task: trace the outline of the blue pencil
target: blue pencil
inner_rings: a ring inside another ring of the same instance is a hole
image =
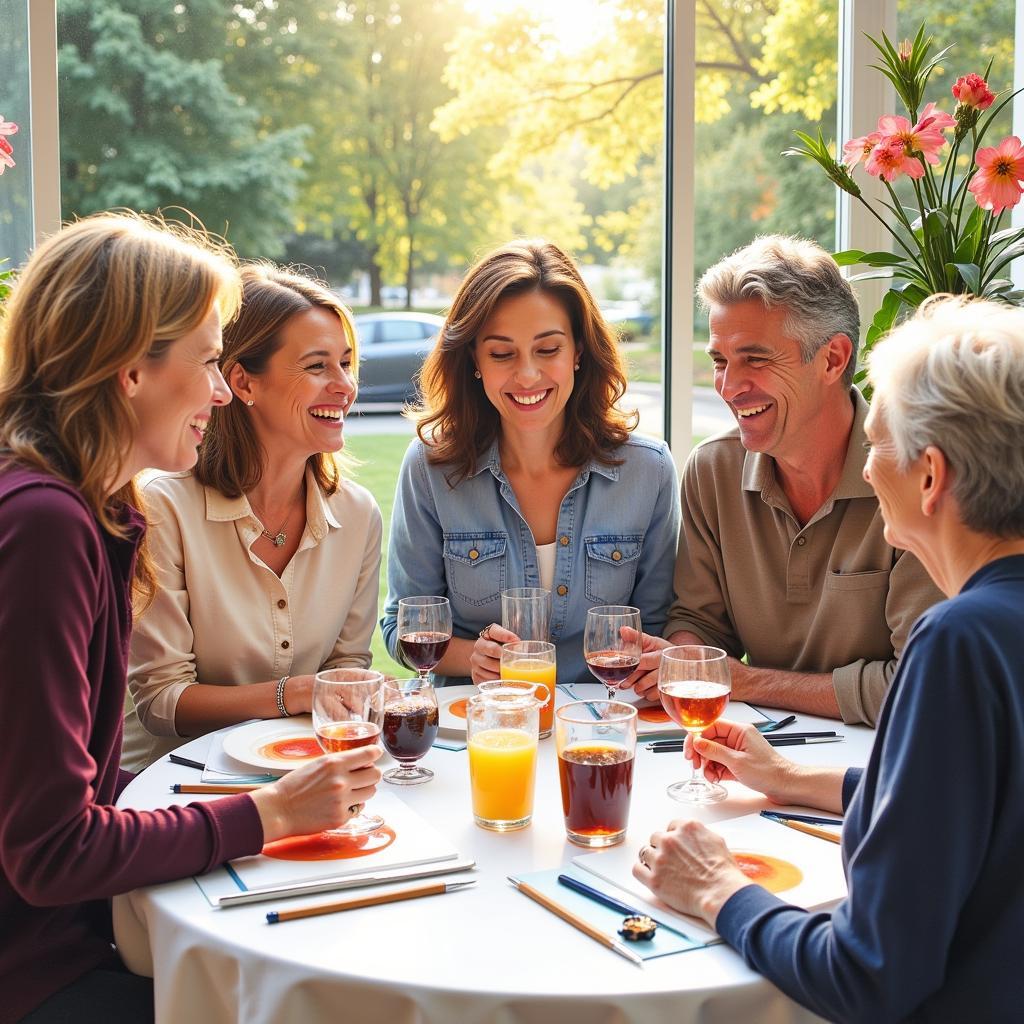
[[[764,810],[760,812],[761,816],[771,819],[782,820],[789,820],[812,824],[816,824],[840,826],[844,823],[841,819],[828,818],[809,815],[793,814]]]

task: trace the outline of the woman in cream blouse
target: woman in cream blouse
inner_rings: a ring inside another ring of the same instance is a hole
[[[225,329],[222,369],[235,400],[212,413],[194,471],[153,479],[144,491],[151,526],[148,540],[161,577],[158,597],[136,623],[131,643],[129,684],[134,703],[126,718],[122,764],[129,770],[139,770],[191,737],[252,718],[269,718],[310,712],[313,676],[321,668],[370,665],[369,643],[376,616],[382,516],[370,493],[339,475],[337,453],[343,446],[344,419],[356,395],[356,338],[350,315],[324,287],[305,277],[259,264],[242,270],[243,298],[240,316]]]

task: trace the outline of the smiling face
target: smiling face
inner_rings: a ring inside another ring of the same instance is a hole
[[[560,435],[564,424],[565,408],[573,389],[575,364],[578,352],[573,336],[569,313],[555,296],[539,289],[506,298],[498,303],[478,334],[474,356],[485,394],[501,416],[503,431],[550,432],[554,444]]]
[[[710,335],[707,351],[713,360],[715,388],[736,417],[745,449],[791,460],[817,445],[820,422],[825,406],[834,395],[836,382],[845,363],[837,349],[850,343],[840,334],[819,349],[809,363],[804,363],[799,341],[786,333],[784,308],[766,309],[759,300],[746,300],[725,306],[712,306],[709,317]]]
[[[254,401],[250,411],[254,428],[264,450],[285,448],[304,459],[314,454],[335,452],[342,449],[344,417],[354,400],[356,392],[352,349],[339,316],[330,309],[314,307],[289,318],[279,332],[280,346],[269,359],[265,372],[258,375],[248,375],[238,363],[231,369],[231,385],[240,399]]]
[[[231,400],[231,393],[220,373],[221,331],[218,309],[214,306],[199,326],[172,343],[159,358],[148,358],[122,374],[122,383],[137,418],[137,428],[128,464],[137,472],[144,468],[178,471],[187,470],[196,464],[197,451],[214,405],[224,405]]]

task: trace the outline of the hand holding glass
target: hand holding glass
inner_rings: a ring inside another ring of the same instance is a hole
[[[376,743],[380,736],[383,714],[382,690],[384,678],[380,672],[353,668],[339,668],[318,672],[314,679],[312,710],[314,729],[321,748],[327,753],[336,753]],[[381,827],[385,823],[380,816],[364,814],[360,811],[343,826],[327,831],[331,835],[350,837],[364,835]]]
[[[695,645],[685,645],[663,649],[660,662],[658,688],[663,708],[674,721],[695,738],[719,719],[728,704],[731,690],[731,677],[726,652],[718,648]],[[708,782],[704,776],[702,761],[698,759],[694,764],[690,780],[673,783],[667,791],[672,798],[685,803],[703,804],[723,800],[728,794],[724,787]]]
[[[418,596],[400,599],[398,609],[397,628],[400,647],[405,660],[416,669],[421,679],[425,680],[429,672],[437,665],[444,655],[451,640],[453,627],[450,603],[446,597],[434,596]]]
[[[639,667],[642,648],[641,619],[639,609],[629,606],[606,605],[590,608],[587,613],[584,637],[584,656],[589,669],[606,687],[609,700],[618,698],[618,685]],[[628,638],[623,636],[623,628],[630,630]]]

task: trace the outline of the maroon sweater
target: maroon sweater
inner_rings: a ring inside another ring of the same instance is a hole
[[[206,871],[230,858],[257,853],[262,846],[262,829],[254,802],[246,796],[149,812],[116,809],[127,660],[131,621],[131,579],[145,520],[132,509],[124,517],[132,539],[120,540],[102,530],[78,491],[50,475],[9,465],[0,472],[0,1021],[16,1020],[83,973],[114,958],[109,901],[114,894]]]

